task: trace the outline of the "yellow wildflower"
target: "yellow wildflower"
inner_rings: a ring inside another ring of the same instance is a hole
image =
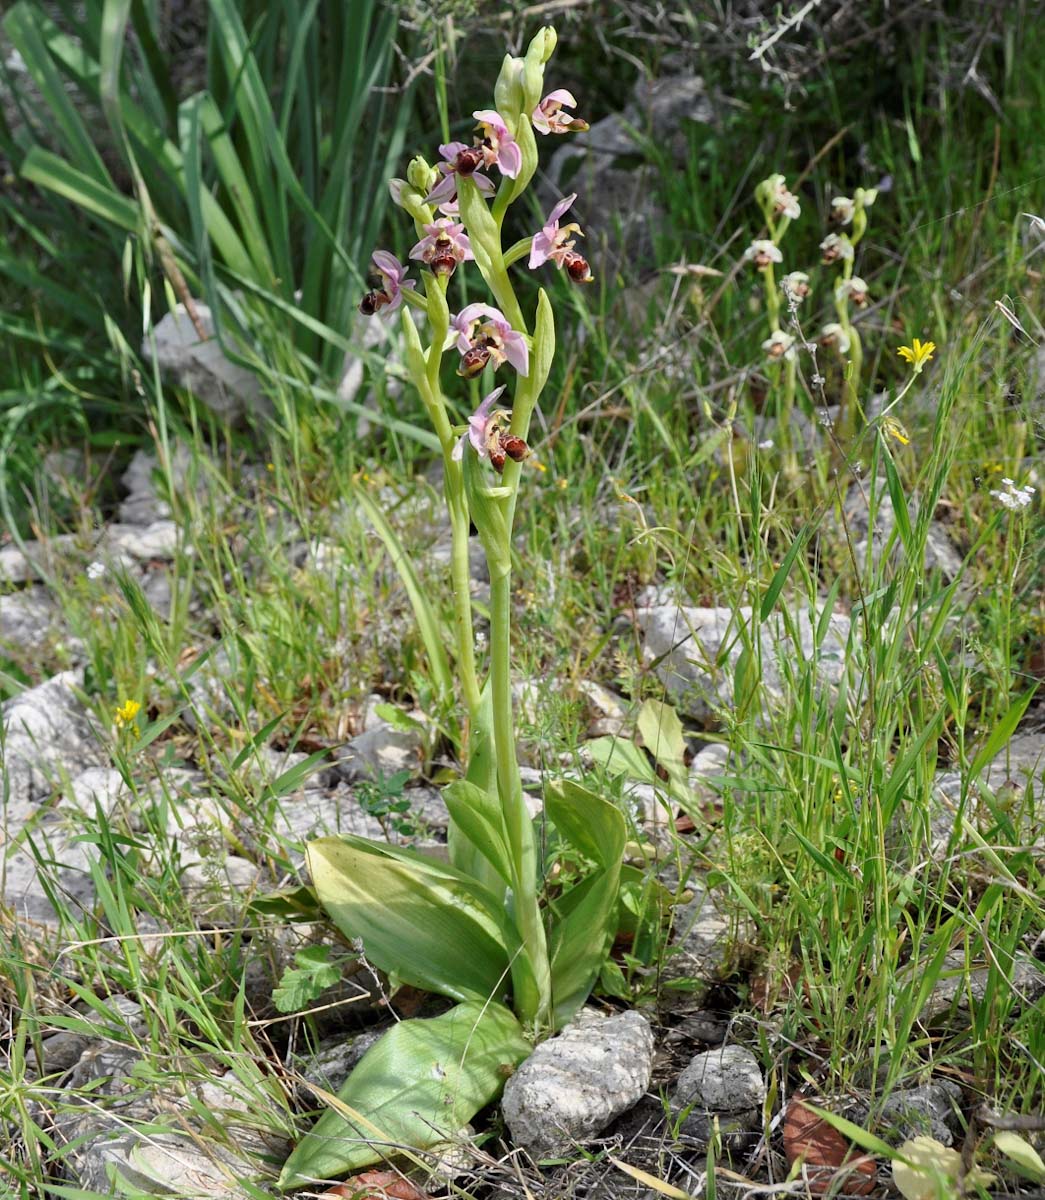
[[[897,354],[908,362],[916,373],[920,372],[925,363],[931,360],[936,349],[935,343],[931,341],[923,343],[916,336],[911,346],[903,346],[898,349]]]
[[[904,446],[910,444],[910,438],[902,424],[894,418],[886,417],[882,423],[883,431]]]
[[[117,708],[115,715],[115,723],[118,728],[133,726],[134,719],[141,709],[141,705],[137,700],[129,699]]]

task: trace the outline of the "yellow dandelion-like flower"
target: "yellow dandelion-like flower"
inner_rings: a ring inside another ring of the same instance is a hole
[[[916,336],[911,346],[901,346],[896,353],[909,363],[915,372],[919,372],[926,363],[931,360],[936,349],[936,343],[929,341],[923,343]]]
[[[118,728],[128,727],[133,725],[134,720],[141,708],[141,704],[137,701],[132,699],[127,699],[117,709],[115,715],[115,723]]]

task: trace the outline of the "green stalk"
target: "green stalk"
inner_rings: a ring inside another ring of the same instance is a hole
[[[512,855],[513,891],[513,913],[524,951],[511,965],[516,1010],[523,1021],[546,1025],[550,1015],[550,971],[546,938],[537,898],[537,857],[532,823],[524,801],[516,756],[510,673],[511,649],[511,604],[510,569],[506,568],[491,577],[491,599],[490,662],[497,783]]]

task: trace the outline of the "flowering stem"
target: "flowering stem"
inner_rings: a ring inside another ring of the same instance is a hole
[[[550,973],[546,938],[537,899],[537,859],[533,826],[524,801],[516,756],[510,676],[511,635],[511,603],[510,568],[491,576],[490,663],[497,784],[512,855],[513,913],[525,953],[511,966],[515,1003],[520,1016],[527,1022],[546,1023],[550,1012]]]

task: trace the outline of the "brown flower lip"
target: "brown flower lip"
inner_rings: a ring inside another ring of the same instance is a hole
[[[586,259],[575,251],[568,251],[563,257],[563,266],[572,281],[576,283],[591,283],[594,278],[591,272],[590,267]]]
[[[480,344],[472,347],[462,355],[459,368],[457,374],[464,378],[472,378],[481,373],[489,361],[491,354],[489,347]]]

